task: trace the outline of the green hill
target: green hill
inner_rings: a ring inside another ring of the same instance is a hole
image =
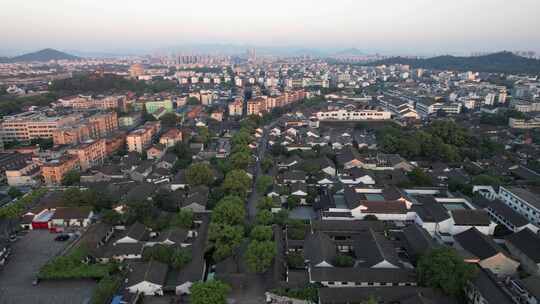
[[[47,48],[49,49],[45,49],[35,52],[29,53],[14,57],[9,58],[9,62],[22,62],[39,61],[44,62],[52,60],[75,60],[79,58],[75,56],[53,49]]]
[[[540,60],[522,57],[505,51],[482,56],[468,57],[449,56],[450,55],[421,59],[399,57],[395,57],[364,64],[369,66],[400,64],[407,64],[414,68],[422,68],[440,70],[475,71],[476,72],[502,73],[525,74],[540,74]]]

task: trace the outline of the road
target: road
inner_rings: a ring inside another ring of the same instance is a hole
[[[257,203],[261,195],[257,193],[256,184],[258,178],[259,178],[261,170],[261,166],[260,165],[263,158],[267,149],[268,142],[268,138],[269,130],[273,128],[280,121],[279,119],[274,121],[263,127],[263,136],[259,139],[256,154],[257,158],[256,161],[254,178],[252,187],[252,191],[248,198],[247,205],[247,213],[249,222],[252,223],[255,221],[257,212]]]

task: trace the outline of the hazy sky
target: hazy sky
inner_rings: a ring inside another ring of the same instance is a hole
[[[103,51],[138,49],[152,50],[190,43],[216,43],[269,46],[323,47],[350,47],[394,53],[441,53],[503,50],[540,50],[540,0],[313,0],[269,0],[265,1],[249,0],[0,0],[0,50],[30,50],[48,47],[72,50]]]

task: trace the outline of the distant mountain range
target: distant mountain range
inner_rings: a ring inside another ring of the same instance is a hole
[[[380,65],[405,64],[415,68],[423,68],[439,70],[446,70],[469,71],[495,73],[540,74],[540,60],[527,58],[519,56],[506,51],[495,53],[481,56],[463,57],[446,55],[423,59],[417,58],[394,57],[382,60],[371,62],[364,64],[373,66]]]
[[[0,57],[0,62],[8,63],[13,62],[46,62],[52,60],[74,60],[79,59],[79,57],[69,54],[53,49],[48,48],[35,52],[29,53],[14,57]]]

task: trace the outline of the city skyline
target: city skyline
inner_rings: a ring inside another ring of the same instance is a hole
[[[425,0],[401,1],[388,0],[376,1],[336,1],[330,4],[322,1],[300,1],[288,2],[279,0],[263,7],[244,0],[238,0],[226,2],[202,1],[181,4],[173,1],[160,1],[149,3],[141,1],[131,1],[129,7],[124,3],[112,3],[101,1],[56,1],[52,4],[31,0],[23,4],[10,0],[1,5],[0,16],[4,25],[0,30],[3,39],[0,51],[4,54],[14,55],[47,47],[85,52],[146,53],[161,51],[171,51],[189,45],[199,45],[252,46],[271,49],[282,48],[337,49],[357,48],[368,53],[379,52],[385,54],[466,54],[478,51],[493,52],[503,50],[540,50],[540,33],[534,29],[540,28],[540,19],[533,17],[540,12],[540,4],[533,0],[521,0],[511,5],[501,0],[455,1],[442,3]]]

